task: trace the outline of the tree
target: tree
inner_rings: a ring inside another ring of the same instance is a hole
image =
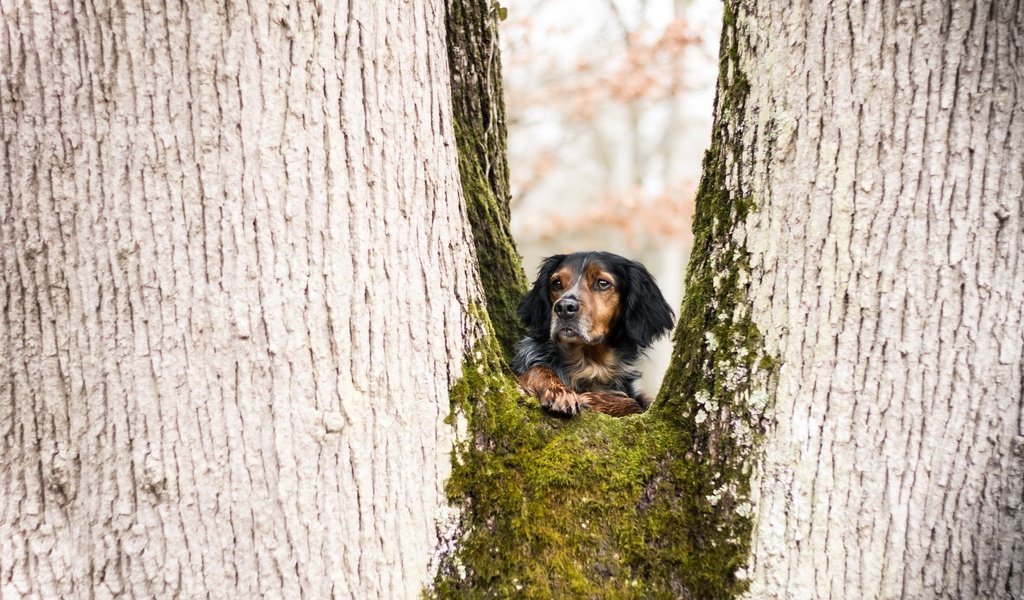
[[[732,203],[751,203],[731,237],[749,256],[748,317],[764,335],[765,352],[783,366],[764,390],[764,408],[747,400],[746,409],[763,415],[763,440],[752,493],[755,507],[751,597],[1015,598],[1024,596],[1024,378],[1024,174],[1024,11],[1019,3],[987,1],[875,5],[738,6],[725,45],[730,56],[721,106],[722,175]]]
[[[469,313],[482,303],[471,235],[461,197],[446,58],[445,7],[441,2],[410,2],[398,10],[376,3],[293,3],[3,3],[0,33],[0,190],[0,440],[0,597],[411,597],[428,581],[452,446],[448,393],[480,328]]]
[[[1022,371],[1024,339],[1024,182],[1021,159],[1024,146],[1023,10],[1005,3],[840,6],[726,2],[714,131],[698,196],[686,295],[674,339],[674,359],[654,407],[640,418],[612,420],[596,414],[563,422],[534,416],[498,378],[473,378],[462,392],[476,398],[472,440],[455,469],[452,490],[466,499],[461,548],[442,571],[438,595],[554,597],[730,597],[748,592],[751,598],[1014,598],[1024,596],[1024,450]]]
[[[642,417],[553,419],[515,389],[504,362],[518,333],[513,310],[524,282],[508,232],[507,172],[495,29],[500,6],[452,1],[408,4],[402,10],[312,5],[193,7],[4,7],[0,124],[5,165],[0,220],[3,284],[3,493],[0,497],[0,591],[9,596],[414,596],[439,552],[434,596],[561,597],[814,597],[818,595],[1013,597],[1021,594],[1021,359],[1022,322],[1021,231],[1021,12],[1001,5],[908,9],[726,5],[716,123],[696,206],[695,243],[670,371],[655,406]]]

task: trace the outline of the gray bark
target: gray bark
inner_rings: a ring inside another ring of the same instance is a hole
[[[754,527],[750,598],[1023,598],[1024,590],[1024,216],[1024,8],[1019,1],[923,2],[907,3],[763,3],[740,9],[739,62],[750,86],[745,105],[740,194],[751,196],[757,207],[737,236],[750,251],[752,316],[781,368],[770,393],[769,428],[753,487]]]
[[[0,598],[205,597],[413,597],[429,578],[452,443],[448,391],[476,334],[466,311],[478,298],[472,243],[461,198],[451,118],[443,3],[251,3],[95,2],[70,4],[1,0],[0,5],[0,459]]]

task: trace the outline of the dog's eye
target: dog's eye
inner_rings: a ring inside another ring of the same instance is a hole
[[[550,285],[551,289],[556,291],[560,290],[564,287],[562,283],[559,279],[555,279],[551,281]]]
[[[606,290],[612,287],[612,284],[608,280],[602,279],[598,279],[595,284],[595,288],[599,290]]]

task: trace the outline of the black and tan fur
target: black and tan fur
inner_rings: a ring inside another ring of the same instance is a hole
[[[537,279],[519,307],[519,316],[529,328],[528,336],[520,342],[512,366],[523,389],[538,398],[543,407],[558,413],[574,415],[582,405],[615,416],[639,413],[647,409],[652,400],[637,387],[638,374],[633,365],[651,343],[671,329],[673,314],[650,273],[641,264],[608,252],[578,252],[568,255],[555,255],[544,260]]]

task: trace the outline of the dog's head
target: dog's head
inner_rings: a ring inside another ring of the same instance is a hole
[[[573,254],[551,256],[543,261],[538,277],[519,307],[518,314],[530,330],[530,336],[538,340],[550,339],[563,346],[607,344],[639,351],[649,347],[652,342],[670,330],[673,322],[673,313],[648,270],[639,263],[608,252],[578,252]]]

